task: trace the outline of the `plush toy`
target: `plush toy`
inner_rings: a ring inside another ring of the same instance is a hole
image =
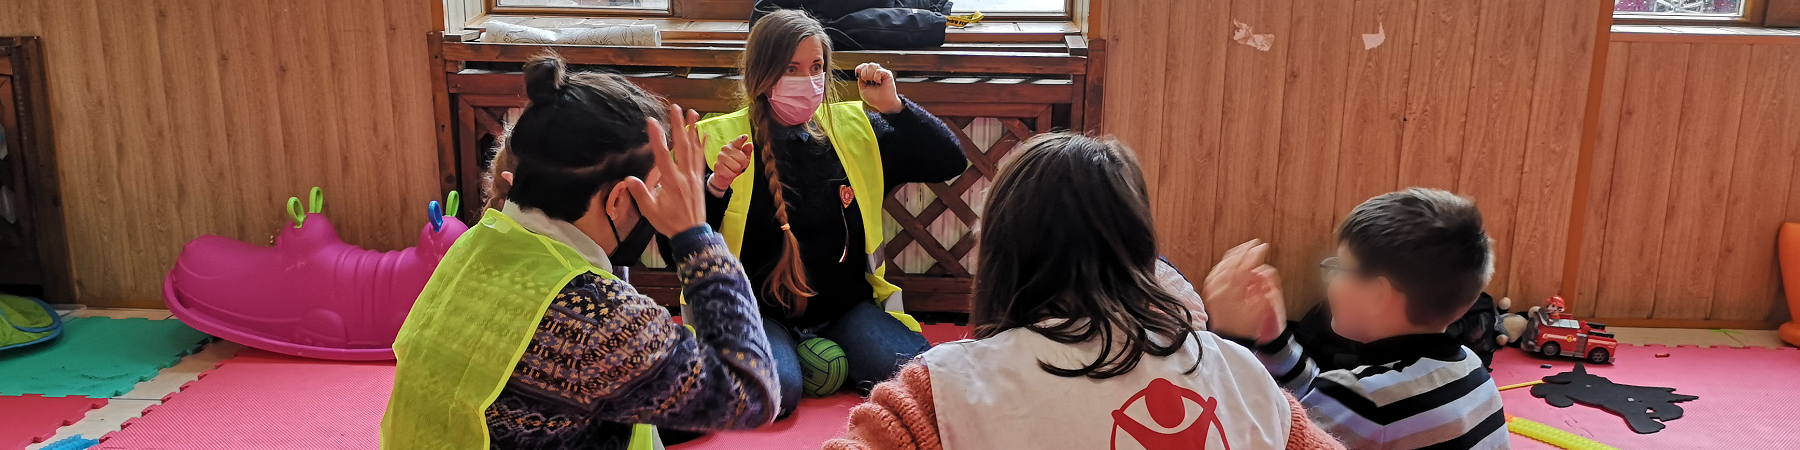
[[[1543,307],[1534,306],[1525,311],[1513,313],[1509,312],[1511,303],[1510,298],[1504,298],[1497,304],[1502,312],[1499,343],[1506,346],[1519,347],[1531,317],[1536,316],[1541,309],[1551,315],[1559,314],[1566,311],[1566,302],[1559,296],[1554,296],[1547,300],[1547,306]]]
[[[1499,302],[1486,293],[1481,293],[1477,300],[1461,318],[1449,325],[1445,333],[1455,337],[1476,354],[1485,367],[1491,363],[1493,354],[1502,346],[1501,323],[1502,308],[1498,307],[1501,302],[1510,303],[1510,299],[1503,298]]]
[[[1499,336],[1495,339],[1499,345],[1516,347],[1527,326],[1528,320],[1524,312],[1515,313],[1510,311],[1511,302],[1510,297],[1501,299],[1496,305],[1501,314],[1500,319]]]

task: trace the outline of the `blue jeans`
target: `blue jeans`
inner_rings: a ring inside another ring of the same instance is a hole
[[[797,351],[799,342],[810,337],[822,337],[837,343],[844,352],[848,363],[848,386],[855,387],[860,392],[867,392],[875,384],[892,378],[903,365],[930,348],[929,342],[919,333],[913,331],[871,302],[863,301],[852,307],[842,316],[815,330],[795,330],[769,317],[763,317],[764,327],[777,367],[781,398],[779,417],[785,417],[794,411],[803,393],[803,379]]]

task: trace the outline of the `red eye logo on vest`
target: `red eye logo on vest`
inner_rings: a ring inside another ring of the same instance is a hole
[[[1113,450],[1164,450],[1209,448],[1209,440],[1214,440],[1228,450],[1230,446],[1225,437],[1223,425],[1217,414],[1218,399],[1205,397],[1193,391],[1176,385],[1166,379],[1158,378],[1150,382],[1147,387],[1132,396],[1113,413],[1114,422],[1112,444]],[[1141,403],[1143,412],[1134,414],[1141,416],[1146,414],[1155,427],[1145,423],[1128,411],[1134,410],[1133,405]],[[1216,439],[1210,434],[1213,429],[1220,430]]]

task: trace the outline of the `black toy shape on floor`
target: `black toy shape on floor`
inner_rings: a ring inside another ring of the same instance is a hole
[[[1605,378],[1587,372],[1583,364],[1577,362],[1573,370],[1545,377],[1544,383],[1531,387],[1531,395],[1546,400],[1548,404],[1561,408],[1570,406],[1577,402],[1606,410],[1625,419],[1633,431],[1643,435],[1662,430],[1666,426],[1661,422],[1681,418],[1685,410],[1673,403],[1695,400],[1698,396],[1675,394],[1675,388],[1638,386],[1617,384]]]

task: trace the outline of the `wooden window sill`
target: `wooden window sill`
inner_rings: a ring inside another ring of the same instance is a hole
[[[479,29],[489,20],[540,28],[561,28],[649,23],[656,25],[665,44],[671,46],[711,46],[730,45],[741,46],[749,31],[748,21],[734,20],[693,20],[669,18],[592,18],[557,16],[486,15],[473,20],[468,28]],[[957,44],[1002,43],[1062,43],[1067,35],[1080,35],[1080,29],[1075,23],[1066,21],[988,21],[964,28],[949,28],[945,42]]]
[[[1733,26],[1633,25],[1612,25],[1610,41],[1619,42],[1683,42],[1800,45],[1800,29],[1769,28]]]

